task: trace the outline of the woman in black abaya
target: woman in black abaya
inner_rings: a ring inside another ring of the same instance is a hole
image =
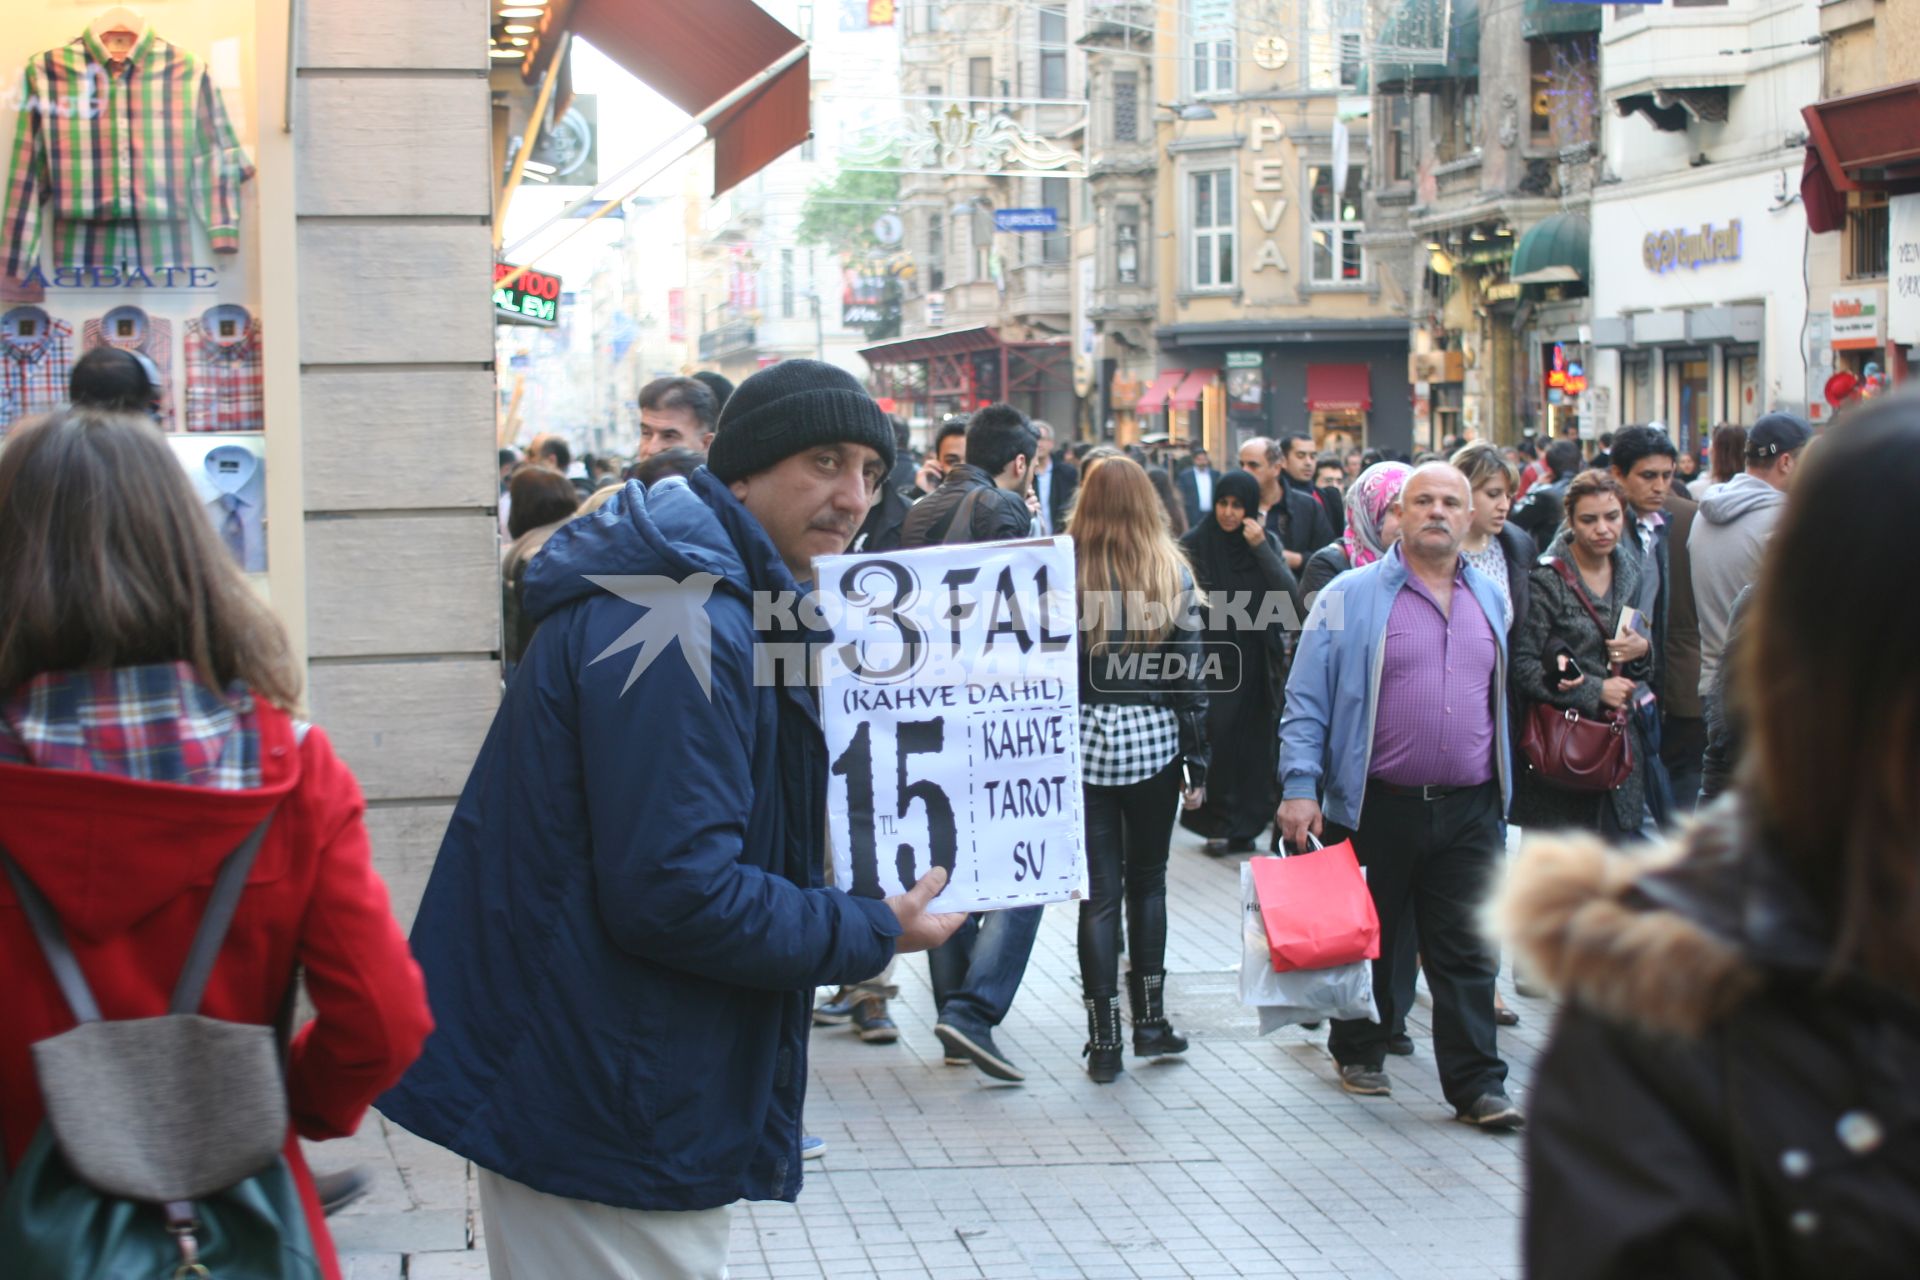
[[[1212,511],[1181,539],[1206,604],[1206,655],[1222,655],[1221,678],[1209,682],[1208,738],[1214,749],[1204,805],[1181,813],[1182,825],[1207,839],[1208,853],[1248,852],[1272,821],[1276,805],[1277,734],[1286,659],[1286,621],[1300,616],[1300,590],[1276,543],[1257,519],[1260,485],[1249,473],[1237,470],[1221,476],[1214,486]],[[1231,646],[1236,656],[1225,657],[1226,646]],[[1237,607],[1227,606],[1238,595]]]

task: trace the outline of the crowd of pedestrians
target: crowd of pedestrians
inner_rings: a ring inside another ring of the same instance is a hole
[[[1920,544],[1905,492],[1920,485],[1920,400],[1896,395],[1816,435],[1790,412],[1715,431],[1703,462],[1654,423],[1581,442],[1468,443],[1414,458],[1318,450],[1306,431],[1240,441],[1237,466],[1074,443],[1008,404],[940,425],[924,456],[849,374],[796,359],[732,386],[717,375],[659,379],[640,392],[635,457],[580,459],[553,436],[501,455],[505,695],[443,840],[408,946],[372,869],[359,790],[320,729],[304,724],[286,635],[224,552],[132,386],[16,429],[0,456],[0,946],[0,1150],[18,1185],[63,1175],[36,1048],[85,1022],[186,1014],[277,1031],[289,1118],[277,1141],[294,1208],[275,1227],[321,1276],[338,1277],[323,1213],[338,1197],[307,1171],[297,1140],[350,1134],[368,1108],[474,1161],[494,1275],[721,1276],[733,1202],[799,1194],[809,1032],[838,1025],[889,1045],[898,956],[925,950],[942,1058],[1015,1086],[1026,1074],[994,1037],[1019,995],[1044,908],[933,915],[944,871],[879,901],[825,883],[826,745],[811,688],[757,678],[755,598],[810,590],[816,555],[1071,535],[1082,621],[1078,719],[1090,895],[1076,907],[1088,1079],[1118,1086],[1126,1060],[1187,1050],[1166,994],[1167,871],[1176,820],[1218,857],[1351,841],[1382,927],[1373,1019],[1330,1023],[1339,1087],[1363,1099],[1390,1095],[1419,974],[1433,997],[1433,1062],[1456,1119],[1486,1131],[1529,1129],[1528,1266],[1539,1276],[1883,1274],[1919,1242],[1913,1130],[1902,1084],[1920,1065],[1920,681],[1907,657],[1916,597],[1889,584],[1880,558]],[[1523,1112],[1507,1088],[1488,899],[1501,936],[1568,1003]],[[639,661],[633,612],[673,606],[596,587],[606,573],[698,592],[712,647],[700,665]],[[1178,654],[1206,645],[1232,658],[1206,688],[1097,674],[1098,653]],[[232,1180],[167,1202],[168,1247],[221,1249]],[[15,1191],[0,1210],[0,1240],[70,1248],[23,1225],[38,1201]],[[206,984],[186,1008],[172,981],[190,952]],[[1510,823],[1541,835],[1502,881]],[[313,1016],[293,1026],[296,982]]]

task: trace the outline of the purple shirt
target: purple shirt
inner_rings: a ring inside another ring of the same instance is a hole
[[[1495,775],[1493,687],[1500,653],[1495,633],[1467,583],[1463,560],[1455,573],[1449,620],[1429,588],[1410,572],[1389,613],[1369,775],[1397,786],[1471,786],[1489,781]]]

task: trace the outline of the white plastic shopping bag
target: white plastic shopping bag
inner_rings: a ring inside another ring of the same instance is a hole
[[[1277,973],[1273,970],[1268,942],[1250,864],[1241,864],[1241,905],[1242,951],[1240,974],[1240,1001],[1259,1010],[1261,1035],[1283,1025],[1337,1019],[1362,1019],[1380,1021],[1371,986],[1371,962],[1364,960],[1331,968]]]

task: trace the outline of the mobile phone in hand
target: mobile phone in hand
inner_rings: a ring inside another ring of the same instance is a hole
[[[1568,646],[1562,645],[1556,650],[1555,660],[1558,677],[1563,680],[1571,680],[1582,675],[1577,659]]]

